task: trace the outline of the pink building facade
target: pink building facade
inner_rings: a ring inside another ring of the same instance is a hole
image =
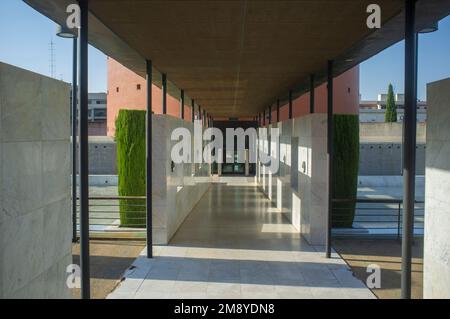
[[[146,106],[146,80],[125,67],[113,59],[108,57],[108,84],[107,107],[107,136],[114,136],[115,132],[115,120],[120,109],[128,109],[145,110]],[[359,65],[334,78],[333,86],[334,112],[337,114],[358,114],[359,110]],[[310,106],[310,96],[308,92],[293,100],[293,117],[300,117],[309,114]],[[326,113],[327,109],[327,94],[326,83],[315,88],[315,113]],[[153,112],[156,114],[162,114],[162,90],[153,84],[152,91],[152,100]],[[167,114],[180,118],[180,101],[168,94],[167,97]],[[280,105],[280,121],[288,120],[288,104]],[[184,102],[189,104],[185,106],[185,119],[190,121],[192,114],[189,100]],[[276,121],[276,108],[272,107],[272,121]],[[215,118],[218,120],[226,120],[226,118]],[[245,118],[245,120],[251,120],[251,118]]]

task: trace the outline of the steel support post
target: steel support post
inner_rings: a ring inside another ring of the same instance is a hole
[[[152,223],[152,63],[149,59],[146,62],[146,87],[147,91],[146,108],[146,234],[147,254],[147,258],[153,258],[153,252],[152,250],[153,246]]]
[[[405,91],[404,114],[404,124],[403,175],[404,180],[403,197],[403,221],[401,281],[401,298],[406,299],[411,299],[411,271],[413,232],[414,222],[415,182],[416,142],[417,102],[417,36],[415,30],[415,0],[405,0]]]
[[[77,123],[78,119],[77,110],[77,100],[78,102],[77,93],[77,78],[78,40],[77,38],[73,38],[73,57],[72,84],[72,90],[71,113],[72,144],[72,241],[74,244],[77,240],[77,161],[77,146],[78,142],[77,137]]]
[[[185,101],[184,94],[184,90],[181,90],[180,95],[180,116],[183,121],[184,119],[184,115],[185,111],[184,106]]]
[[[314,74],[311,74],[310,77],[310,112],[312,115],[315,111],[315,78]]]
[[[163,114],[167,114],[167,78],[166,74],[163,73],[162,76],[162,112]]]
[[[89,236],[89,191],[88,176],[89,172],[88,155],[88,0],[79,0],[80,14],[80,26],[79,39],[80,43],[79,84],[79,93],[80,113],[79,117],[80,135],[80,150],[79,154],[80,158],[80,250],[81,286],[81,299],[90,299],[90,291]]]
[[[332,228],[333,190],[333,123],[333,61],[328,61],[327,84],[327,137],[328,159],[328,206],[327,223],[326,246],[326,258],[331,258],[331,232]]]
[[[292,90],[289,90],[289,99],[288,104],[289,102],[288,106],[289,104],[289,119],[292,119],[292,105],[293,107],[292,98],[292,94],[293,96],[292,92],[293,94]]]
[[[277,121],[278,123],[280,120],[280,101],[281,100],[277,99],[276,109]]]

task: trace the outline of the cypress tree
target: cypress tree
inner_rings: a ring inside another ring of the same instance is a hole
[[[397,113],[395,101],[394,96],[393,88],[392,84],[389,84],[388,88],[388,92],[386,104],[385,121],[386,122],[397,122]]]
[[[116,120],[116,129],[115,138],[117,145],[118,186],[118,190],[119,196],[144,196],[146,193],[146,142],[145,128],[146,122],[146,111],[136,110],[127,110],[121,109]],[[130,200],[120,199],[120,225],[123,227],[145,227],[146,222],[145,207],[145,202],[141,200]]]
[[[339,202],[333,203],[332,222],[333,227],[341,228],[352,227],[354,219],[356,206],[357,191],[359,164],[359,115],[334,114],[334,128],[333,143],[334,147],[333,170],[333,199],[339,199],[350,200],[347,202]]]

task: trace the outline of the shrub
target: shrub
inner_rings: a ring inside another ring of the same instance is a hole
[[[333,141],[334,145],[333,168],[333,199],[343,199],[356,200],[357,192],[357,186],[359,163],[359,119],[358,115],[346,115],[338,114],[334,116],[334,136]],[[355,213],[356,204],[353,202],[347,202],[343,203],[333,203],[332,220],[333,227],[352,227]]]
[[[119,196],[142,196],[146,194],[146,137],[145,132],[146,120],[146,111],[132,110],[120,110],[116,122],[116,133],[115,137],[117,145],[118,186],[118,192]],[[123,227],[145,227],[146,223],[144,201],[140,200],[120,200],[120,225]]]

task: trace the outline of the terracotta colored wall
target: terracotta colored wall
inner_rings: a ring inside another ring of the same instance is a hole
[[[145,110],[146,106],[146,83],[145,79],[131,71],[113,59],[108,57],[108,83],[107,106],[107,136],[114,136],[115,132],[115,120],[120,109],[128,109]],[[153,84],[152,89],[152,111],[157,114],[162,114],[162,90]],[[167,94],[167,114],[180,118],[180,104],[179,100]],[[190,109],[185,108],[185,113],[186,119],[190,119]],[[140,90],[136,87],[140,84]]]
[[[114,136],[115,128],[115,120],[119,109],[137,109],[144,110],[146,102],[145,79],[126,68],[112,58],[108,58],[108,85],[107,108],[107,132],[108,136]],[[357,66],[335,78],[333,84],[334,112],[340,114],[358,114],[359,110],[359,66]],[[326,113],[327,107],[327,93],[326,84],[323,84],[315,89],[315,111],[318,113]],[[293,101],[293,117],[299,117],[309,114],[309,93],[306,93]],[[153,113],[162,114],[162,93],[161,89],[153,85],[152,90]],[[167,97],[167,114],[180,118],[180,105],[179,100],[169,95]],[[280,106],[280,121],[288,120],[288,104]],[[191,107],[185,104],[185,119],[191,121]],[[276,121],[276,111],[274,107],[272,114],[272,122]],[[253,120],[251,116],[241,120]],[[139,83],[141,87],[140,91],[136,88]]]
[[[336,114],[359,114],[359,65],[336,77],[333,81],[333,109]],[[309,92],[293,100],[293,117],[300,117],[309,114],[309,109],[310,97]],[[318,87],[315,88],[315,113],[327,113],[327,93],[326,82]],[[284,121],[288,119],[289,111],[288,104],[280,105],[280,121]],[[272,122],[276,121],[276,109],[272,110]]]

